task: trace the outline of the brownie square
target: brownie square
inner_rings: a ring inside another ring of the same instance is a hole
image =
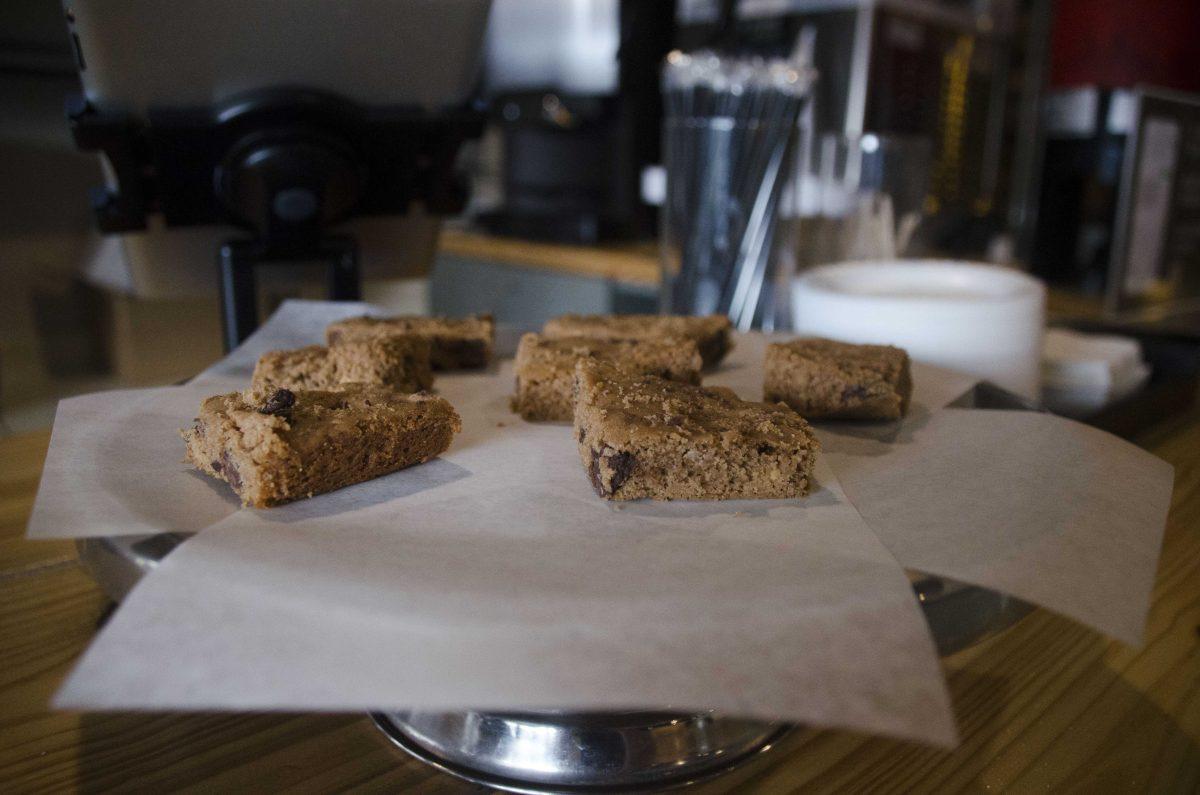
[[[705,368],[711,368],[721,361],[732,347],[730,336],[732,326],[728,318],[722,315],[699,316],[627,315],[574,315],[568,314],[550,320],[544,325],[543,334],[550,338],[579,336],[603,339],[645,339],[686,338],[695,341]]]
[[[764,369],[764,396],[766,400],[786,403],[808,419],[838,418],[843,419],[893,420],[906,414],[912,391],[910,360],[904,349],[881,345],[858,345],[817,338],[806,338],[784,343],[774,343],[768,346]]]
[[[220,395],[205,399],[192,428],[182,431],[188,459],[202,472],[227,482],[246,506],[269,507],[347,486],[420,463],[444,452],[461,428],[460,418],[448,402],[427,393],[405,394],[389,388],[354,384],[337,391],[278,389],[268,395],[254,396],[251,392]]]
[[[430,344],[427,338],[410,335],[402,335],[342,343],[331,347],[315,345],[293,350],[268,352],[258,359],[253,376],[252,390],[259,391],[275,388],[332,390],[351,383],[388,386],[403,392],[414,392],[431,389],[433,382],[430,357]]]
[[[809,492],[818,444],[808,423],[785,405],[741,401],[731,391],[678,383],[649,375],[639,375],[598,360],[582,360],[577,364],[574,428],[583,465],[598,496],[614,500],[654,499],[659,500],[682,499],[701,500],[802,497]]]
[[[495,324],[490,314],[457,319],[433,317],[403,316],[388,318],[361,317],[348,319],[330,324],[326,330],[327,343],[331,346],[346,342],[383,338],[398,335],[414,335],[427,338],[431,345],[431,363],[434,370],[476,369],[486,367],[491,361],[494,346]]]
[[[573,388],[576,363],[582,359],[592,358],[620,364],[639,373],[654,374],[670,380],[694,384],[700,384],[701,358],[693,341],[686,339],[603,340],[584,337],[547,338],[541,335],[529,333],[521,337],[515,361],[516,393],[512,401],[512,409],[527,420],[542,421],[570,421],[573,416]]]

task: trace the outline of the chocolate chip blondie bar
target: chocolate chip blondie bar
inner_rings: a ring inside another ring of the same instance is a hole
[[[512,400],[512,409],[527,420],[556,421],[571,421],[573,414],[573,387],[576,363],[581,359],[592,358],[617,363],[638,373],[653,374],[670,380],[694,384],[700,384],[701,358],[693,341],[686,339],[605,340],[582,337],[547,338],[541,335],[529,333],[521,338],[515,360],[516,392]]]
[[[434,370],[475,369],[485,367],[490,363],[494,346],[495,324],[490,314],[458,319],[411,316],[384,318],[361,317],[338,321],[328,326],[326,330],[327,343],[332,347],[344,342],[383,338],[398,335],[415,335],[427,338],[431,344],[431,362]]]
[[[332,390],[350,383],[389,386],[401,392],[414,392],[431,389],[433,381],[430,357],[430,343],[427,338],[410,335],[346,342],[330,347],[315,345],[293,350],[270,351],[259,358],[253,376],[252,389],[259,391],[272,388]]]
[[[583,359],[577,364],[574,427],[582,462],[598,495],[609,500],[686,499],[694,500],[799,497],[809,493],[818,444],[808,423],[784,405],[742,401],[727,389],[711,389],[669,381],[654,376],[634,374],[605,362]]]
[[[764,395],[766,400],[784,402],[809,419],[827,418],[889,420],[898,419],[906,413],[912,392],[911,368],[908,354],[900,348],[881,345],[856,345],[818,338],[806,338],[784,343],[774,343],[768,346],[764,369]]]
[[[444,452],[461,428],[460,417],[446,400],[426,393],[404,394],[387,387],[353,384],[338,391],[277,389],[268,394],[236,393],[213,396],[204,401],[192,428],[182,431],[189,460],[204,473],[227,482],[245,505],[256,507],[274,506],[354,484],[423,462]]]
[[[719,315],[697,317],[648,315],[574,315],[568,314],[550,320],[544,325],[543,334],[549,338],[580,336],[604,339],[641,339],[686,338],[695,341],[705,367],[710,368],[720,362],[732,347],[730,336],[731,324],[727,317]]]

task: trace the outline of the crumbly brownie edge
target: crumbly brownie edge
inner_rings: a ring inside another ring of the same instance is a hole
[[[329,349],[323,346],[312,345],[295,349],[269,351],[261,355],[257,361],[251,379],[251,391],[263,391],[272,388],[305,389],[329,389],[337,386],[333,365],[329,356]]]
[[[808,419],[824,419],[890,421],[899,419],[906,413],[912,389],[911,373],[907,354],[903,354],[902,365],[895,384],[885,378],[878,378],[870,385],[848,383],[839,371],[836,376],[843,381],[836,394],[825,394],[838,379],[825,378],[825,390],[817,386],[798,386],[798,375],[807,374],[812,380],[820,380],[822,376],[828,376],[830,367],[794,351],[784,343],[772,343],[768,348],[764,368],[764,400],[784,403]],[[867,393],[872,386],[878,394]]]
[[[440,371],[463,369],[478,369],[486,367],[491,362],[494,345],[495,324],[490,315],[477,315],[462,320],[477,321],[480,327],[477,334],[471,335],[463,334],[441,333],[434,329],[422,330],[395,330],[393,334],[421,336],[431,341],[431,362],[433,370]],[[332,347],[345,343],[389,336],[384,318],[377,323],[371,317],[360,317],[337,321],[328,325],[325,331],[327,344]],[[432,322],[441,318],[428,318]]]
[[[817,446],[815,441],[763,455],[747,449],[729,448],[701,449],[703,463],[695,468],[680,464],[686,455],[698,452],[697,448],[670,447],[662,450],[620,449],[605,443],[603,428],[589,427],[585,421],[581,429],[584,442],[579,444],[581,462],[597,495],[605,499],[623,501],[642,499],[671,500],[785,499],[803,497],[811,491]]]
[[[490,362],[492,353],[492,341],[484,337],[470,338],[435,335],[431,335],[431,362],[433,369],[442,371],[462,369],[478,369],[487,367]]]
[[[461,428],[461,419],[445,399],[429,397],[419,420],[409,420],[412,427],[398,430],[376,427],[363,428],[360,439],[341,439],[342,446],[354,450],[361,460],[360,467],[345,469],[343,458],[335,455],[302,461],[277,432],[266,439],[273,451],[273,464],[257,461],[239,442],[243,434],[236,421],[222,410],[205,417],[204,406],[192,429],[182,431],[187,446],[187,456],[201,471],[227,482],[245,505],[258,508],[270,507],[342,488],[421,463],[444,452]],[[286,414],[281,412],[280,424],[286,422]],[[235,394],[219,398],[237,399]]]
[[[226,482],[244,506],[265,507],[273,503],[279,485],[281,470],[292,468],[291,453],[276,433],[264,438],[283,463],[268,474],[245,450],[239,441],[242,437],[242,431],[224,410],[205,411],[209,404],[237,400],[240,396],[236,393],[211,398],[202,405],[201,416],[195,418],[193,426],[180,432],[185,441],[188,460],[205,474]]]
[[[342,440],[342,447],[354,458],[357,466],[345,469],[343,457],[334,455],[305,463],[302,475],[279,502],[287,502],[321,493],[332,491],[389,474],[427,461],[448,449],[455,434],[461,430],[461,419],[445,399],[434,398],[420,405],[422,410],[418,418],[409,421],[413,427],[399,429],[375,426],[364,427],[356,438]]]
[[[315,345],[297,349],[270,351],[259,357],[251,382],[251,391],[256,393],[275,388],[286,388],[292,390],[338,390],[350,382],[391,387],[401,392],[411,393],[430,389],[434,383],[429,358],[429,344],[428,339],[414,335],[399,336],[345,341],[329,347]]]
[[[663,438],[653,439],[656,449],[640,447],[632,442],[611,443],[605,434],[604,411],[592,403],[591,387],[581,369],[576,372],[576,400],[574,430],[582,465],[599,497],[612,500],[665,499],[721,500],[726,499],[793,498],[805,496],[812,488],[812,471],[819,446],[811,428],[801,420],[793,443],[760,449],[711,443],[697,447],[683,439],[676,443],[663,444]]]
[[[574,414],[574,372],[576,362],[589,355],[627,367],[638,373],[651,374],[682,383],[700,385],[702,364],[693,339],[672,337],[669,350],[666,340],[638,339],[564,338],[546,338],[539,334],[527,333],[520,339],[515,364],[515,392],[510,401],[511,409],[528,421],[572,421]],[[554,343],[568,340],[582,348],[602,347],[588,354],[571,357],[553,348]],[[627,356],[621,351],[605,351],[603,346],[637,345],[641,351]]]
[[[635,336],[640,339],[665,339],[682,336],[693,340],[696,344],[702,360],[702,368],[707,370],[716,366],[734,348],[728,320],[719,316],[685,317],[695,323],[690,331],[654,331],[649,327]],[[617,315],[607,316],[584,316],[568,314],[549,319],[543,326],[542,334],[550,338],[581,336],[602,339],[613,339],[630,338],[631,331],[606,327],[605,320],[616,321],[626,316]],[[647,316],[648,320],[657,319],[661,316]]]
[[[901,370],[898,381],[896,386],[896,390],[900,398],[900,406],[899,411],[901,417],[906,416],[910,407],[914,384],[913,383],[911,368],[911,357],[905,352],[903,357]]]
[[[510,402],[512,410],[527,421],[544,422],[572,421],[573,415],[573,403],[571,397],[573,381],[573,374],[568,371],[554,373],[535,382],[529,380],[517,375],[515,393]]]
[[[413,393],[431,389],[434,381],[431,364],[431,346],[428,339],[419,335],[406,334],[338,343],[329,349],[331,357],[334,361],[340,384],[361,383],[385,385],[402,392]]]

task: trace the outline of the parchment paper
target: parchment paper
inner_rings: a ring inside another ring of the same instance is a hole
[[[232,493],[184,462],[184,448],[178,430],[189,425],[202,399],[212,394],[240,389],[241,383],[213,379],[207,385],[103,392],[60,401],[35,503],[27,529],[29,538],[66,538],[182,532],[196,532],[234,513],[240,505]]]
[[[444,457],[400,473],[278,509],[238,511],[184,544],[137,587],[73,673],[56,703],[71,708],[249,709],[486,708],[713,708],[727,714],[793,720],[947,744],[954,741],[953,719],[935,651],[906,577],[846,500],[829,468],[820,466],[820,488],[806,500],[615,504],[596,498],[581,465],[569,425],[526,424],[507,409],[513,364],[510,359],[490,373],[438,376],[437,387],[462,413],[465,429]]]
[[[64,402],[30,533],[68,535],[151,532],[213,525],[179,549],[137,587],[69,680],[59,704],[79,708],[337,709],[399,707],[715,708],[731,714],[791,719],[944,743],[953,735],[946,696],[924,623],[894,553],[905,566],[1005,590],[1134,642],[1140,636],[1170,492],[1171,474],[1166,464],[1098,431],[1045,415],[940,409],[972,385],[968,377],[918,365],[913,410],[903,423],[879,425],[824,424],[820,490],[804,501],[613,504],[592,494],[567,424],[528,424],[508,412],[512,361],[484,373],[439,375],[437,386],[464,417],[464,431],[446,455],[424,465],[297,504],[264,511],[235,510],[223,486],[187,471],[175,429],[188,423],[202,396],[229,389],[231,377],[246,378],[262,350],[320,342],[326,322],[370,309],[364,306],[290,302],[242,349],[187,387]],[[707,382],[759,399],[765,337],[740,335],[733,355]]]
[[[1173,470],[1167,463],[1114,436],[1070,420],[1036,412],[949,409],[928,413],[916,410],[901,424],[875,427],[828,423],[818,431],[824,450],[850,498],[882,540],[904,566],[996,589],[1059,612],[1135,646],[1141,643],[1172,489]]]

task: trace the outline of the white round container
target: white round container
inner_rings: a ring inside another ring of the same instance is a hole
[[[1022,273],[989,264],[930,260],[897,260],[844,263],[814,268],[795,280],[793,288],[793,317],[796,333],[856,343],[892,344],[906,349],[913,359],[978,376],[1018,394],[1037,400],[1040,393],[1040,363],[1045,312],[1045,287],[1041,281]]]

